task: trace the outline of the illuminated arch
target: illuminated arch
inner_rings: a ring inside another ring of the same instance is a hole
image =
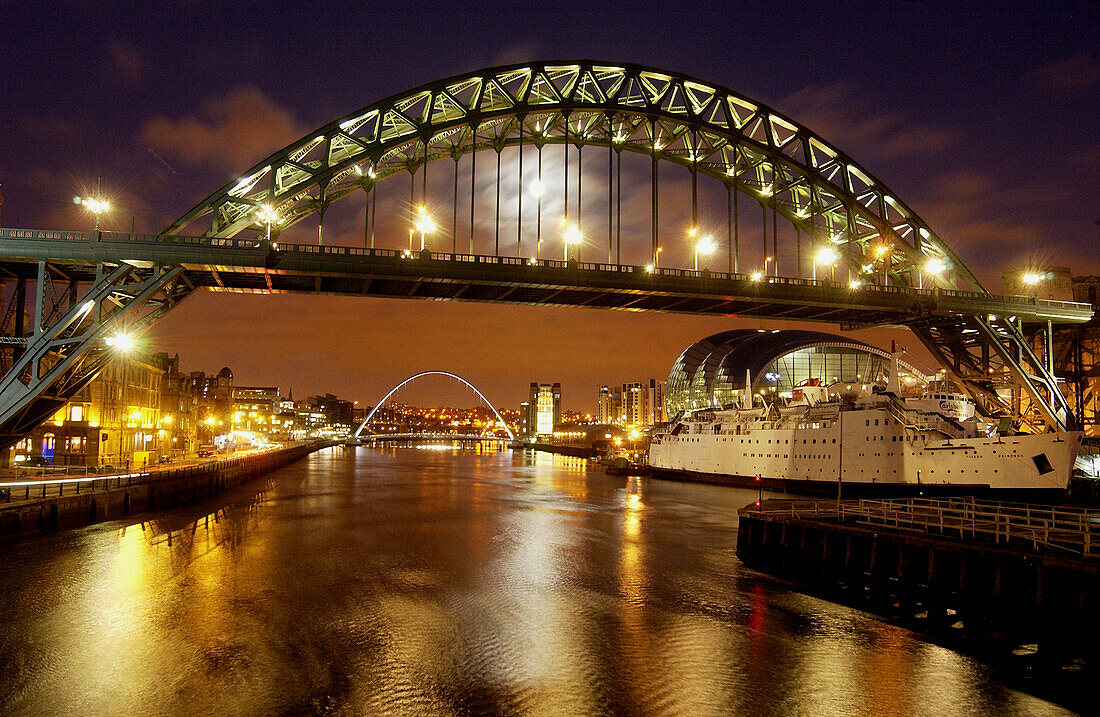
[[[515,436],[497,410],[475,386],[461,376],[450,372],[433,370],[421,372],[407,378],[390,390],[370,411],[354,433],[353,438],[358,439],[367,424],[374,415],[396,391],[412,381],[428,375],[443,375],[458,380],[474,391],[493,412],[497,419],[507,432],[509,439],[514,440]]]
[[[771,206],[819,244],[832,244],[843,263],[857,271],[873,262],[878,243],[893,247],[883,261],[893,282],[905,285],[931,260],[940,260],[948,271],[933,280],[944,288],[982,290],[980,283],[924,221],[869,171],[807,128],[763,104],[715,84],[675,73],[636,65],[581,61],[532,63],[491,68],[430,83],[370,105],[327,124],[261,162],[205,199],[164,230],[168,234],[184,233],[202,216],[212,218],[205,235],[228,238],[248,229],[261,232],[260,207],[275,207],[287,226],[324,210],[333,202],[417,165],[474,151],[497,150],[518,144],[594,144],[643,153],[691,168]]]

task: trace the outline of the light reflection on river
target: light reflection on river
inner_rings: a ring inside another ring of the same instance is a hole
[[[0,713],[9,714],[589,714],[1059,714],[1063,709],[1000,684],[987,666],[860,612],[791,591],[741,566],[734,555],[737,509],[757,497],[754,491],[611,476],[576,459],[529,454],[335,448],[320,452],[242,490],[221,507],[178,509],[144,523],[112,523],[0,547]]]

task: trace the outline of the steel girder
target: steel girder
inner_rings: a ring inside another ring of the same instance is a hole
[[[1058,384],[1049,350],[1044,351],[1044,357],[1038,356],[1025,336],[1019,322],[1013,318],[977,315],[913,323],[908,326],[956,382],[963,386],[976,400],[981,412],[988,416],[995,415],[1018,416],[1035,429],[1043,425],[1065,429],[1077,427],[1078,422]],[[1048,325],[1044,340],[1044,347],[1051,347],[1051,336]],[[1005,389],[1016,387],[1023,392],[1005,397]]]
[[[139,266],[125,262],[112,265],[98,264],[95,280],[78,299],[76,282],[68,281],[62,295],[58,297],[53,286],[59,268],[39,260],[31,331],[28,336],[12,335],[11,366],[0,380],[0,447],[8,447],[59,409],[89,383],[113,355],[105,340],[110,333],[123,326],[133,335],[139,335],[193,289],[176,279],[185,271],[182,266]],[[20,301],[13,311],[21,315],[25,309]],[[21,289],[16,289],[15,300],[21,296]]]
[[[708,174],[772,207],[818,242],[832,243],[844,262],[857,271],[875,261],[873,246],[884,243],[893,249],[883,260],[894,283],[905,284],[932,258],[940,258],[949,270],[934,280],[940,287],[981,291],[980,283],[928,225],[877,178],[827,141],[772,108],[717,85],[680,74],[640,66],[581,61],[502,66],[440,80],[388,98],[333,121],[264,160],[206,198],[163,231],[180,234],[202,216],[212,217],[207,236],[230,237],[246,230],[263,230],[257,211],[264,204],[276,209],[287,225],[324,210],[330,203],[393,175],[415,169],[420,164],[482,150],[527,143],[540,146],[550,143],[592,144],[643,153]]]

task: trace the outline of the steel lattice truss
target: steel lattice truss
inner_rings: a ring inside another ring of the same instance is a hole
[[[10,323],[21,324],[23,320],[23,303],[27,293],[21,279],[4,314],[4,340],[0,346],[4,374],[0,381],[0,447],[8,447],[59,409],[91,381],[114,355],[105,341],[112,332],[123,326],[134,336],[139,336],[194,289],[182,280],[183,266],[137,265],[133,263],[99,264],[94,282],[82,284],[65,276],[64,268],[39,260],[35,292],[32,324],[26,337],[22,326],[12,327]],[[55,285],[63,281],[65,288],[59,295]]]
[[[929,259],[940,258],[948,270],[934,280],[944,288],[982,291],[979,282],[919,216],[873,175],[820,136],[777,111],[728,89],[682,75],[634,65],[610,65],[584,61],[497,67],[436,82],[370,105],[324,126],[245,172],[239,180],[224,186],[165,229],[165,233],[185,233],[198,219],[210,215],[211,225],[202,233],[223,238],[263,227],[257,212],[264,205],[274,208],[288,225],[326,209],[329,204],[387,177],[415,169],[418,165],[471,152],[517,145],[589,144],[642,153],[710,175],[770,206],[818,242],[830,242],[847,265],[857,270],[873,262],[872,248],[881,243],[893,248],[885,260],[892,283],[907,284]]]

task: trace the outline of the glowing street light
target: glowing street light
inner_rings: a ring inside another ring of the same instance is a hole
[[[934,280],[941,273],[946,269],[946,265],[943,260],[937,257],[932,257],[926,264],[922,271],[918,275],[918,288],[923,288],[923,277],[926,273]],[[933,281],[933,286],[936,283]]]
[[[888,285],[888,280],[889,274],[888,270],[889,262],[888,256],[893,248],[890,244],[878,244],[873,248],[875,260],[883,262],[883,275],[882,280],[884,285]]]
[[[272,224],[278,224],[280,220],[277,212],[270,205],[261,205],[257,212],[257,217],[260,223],[266,225],[266,241],[270,243],[271,235],[271,228]]]
[[[94,215],[95,219],[95,231],[99,230],[100,215],[110,210],[109,203],[105,200],[98,198],[93,198],[74,196],[73,200],[75,204],[81,205]]]
[[[1033,271],[1030,271],[1023,274],[1022,279],[1024,283],[1029,286],[1034,286],[1040,282],[1045,278],[1044,275]]]
[[[753,282],[758,282],[762,281],[765,275],[765,272],[761,270],[756,270],[751,273],[750,277]]]
[[[704,258],[704,268],[706,268],[706,260],[709,255],[714,252],[716,246],[711,236],[708,235],[695,245],[694,258],[695,271],[698,271],[699,257],[701,254]],[[689,234],[695,232],[694,227]]]
[[[849,289],[853,290],[857,290],[862,287],[863,281],[857,278],[858,279],[852,279],[849,283]]]
[[[813,280],[816,280],[816,269],[818,264],[834,267],[838,257],[837,252],[831,247],[827,246],[820,249],[814,257],[813,268]]]
[[[106,337],[105,342],[107,345],[120,353],[125,354],[131,351],[135,345],[135,340],[131,335],[123,333],[119,333]]]
[[[579,226],[575,225],[569,225],[565,228],[563,248],[564,252],[564,260],[569,261],[569,248],[571,244],[579,244],[583,239]]]
[[[425,206],[421,204],[418,208],[418,215],[414,223],[414,227],[420,235],[421,241],[420,250],[424,251],[426,247],[426,236],[436,230],[436,225],[428,214]]]

